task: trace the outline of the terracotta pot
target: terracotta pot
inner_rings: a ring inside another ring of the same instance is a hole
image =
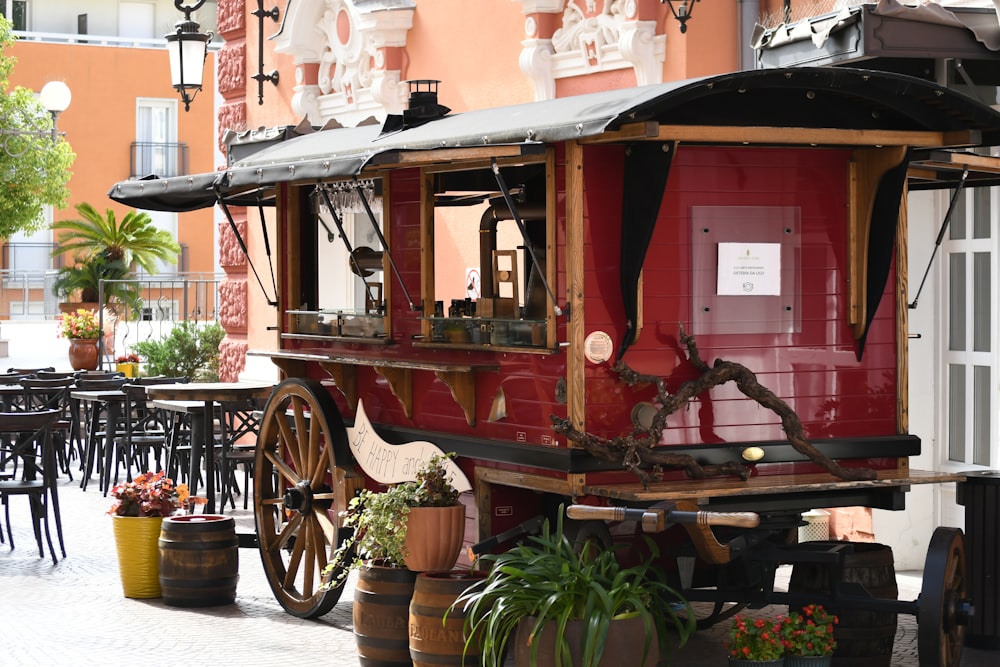
[[[79,308],[97,313],[100,305],[96,302],[59,302],[58,307],[61,313],[75,313]]]
[[[418,572],[431,571],[446,571],[454,567],[460,553],[465,531],[465,509],[464,504],[446,507],[427,507],[411,508],[407,520],[406,542],[407,556],[404,561],[407,569]]]
[[[75,370],[97,370],[99,360],[98,339],[77,339],[69,339],[69,347],[68,354],[71,367]]]

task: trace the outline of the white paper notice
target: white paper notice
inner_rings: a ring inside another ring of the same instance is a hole
[[[717,294],[745,296],[756,295],[781,295],[781,243],[718,243],[718,273]]]

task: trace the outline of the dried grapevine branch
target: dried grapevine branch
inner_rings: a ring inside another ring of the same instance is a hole
[[[758,381],[754,373],[741,364],[719,359],[710,367],[701,358],[693,337],[685,333],[681,326],[680,340],[686,349],[689,361],[703,373],[698,377],[683,384],[676,393],[670,395],[663,377],[639,373],[623,362],[616,364],[614,370],[628,386],[644,383],[655,385],[660,406],[649,429],[634,429],[629,435],[607,439],[576,430],[568,420],[552,417],[555,430],[580,445],[594,456],[619,463],[645,483],[661,479],[663,467],[682,468],[693,478],[721,475],[735,475],[745,480],[749,477],[750,469],[738,462],[702,465],[689,455],[672,453],[654,448],[666,426],[667,418],[700,394],[727,382],[735,382],[740,392],[777,415],[792,447],[831,474],[843,480],[870,480],[876,477],[875,471],[867,468],[844,468],[818,450],[806,439],[800,419],[791,407]]]

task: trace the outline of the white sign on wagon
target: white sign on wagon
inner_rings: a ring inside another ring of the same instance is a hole
[[[742,243],[720,242],[718,246],[718,271],[717,294],[722,295],[746,296],[755,295],[781,295],[781,243]]]
[[[363,403],[359,399],[354,426],[346,428],[349,442],[356,461],[367,476],[382,484],[391,484],[414,480],[418,469],[433,456],[442,456],[446,453],[431,442],[417,441],[399,444],[391,444],[382,439],[371,424],[364,410]],[[467,477],[453,460],[447,458],[445,465],[449,480],[459,492],[466,492],[472,489]]]

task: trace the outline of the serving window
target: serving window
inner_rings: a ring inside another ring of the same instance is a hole
[[[529,160],[522,158],[495,161],[481,160],[470,166],[430,167],[424,168],[424,237],[423,286],[424,311],[421,345],[479,349],[486,348],[525,351],[546,351],[554,347],[553,262],[549,262],[554,244],[554,207],[551,180],[551,156],[541,155]]]
[[[319,184],[306,192],[302,229],[302,285],[300,302],[286,312],[289,318],[285,338],[308,339],[344,338],[364,342],[386,342],[386,317],[387,290],[383,242],[385,235],[382,225],[382,184],[380,178],[366,181]]]

